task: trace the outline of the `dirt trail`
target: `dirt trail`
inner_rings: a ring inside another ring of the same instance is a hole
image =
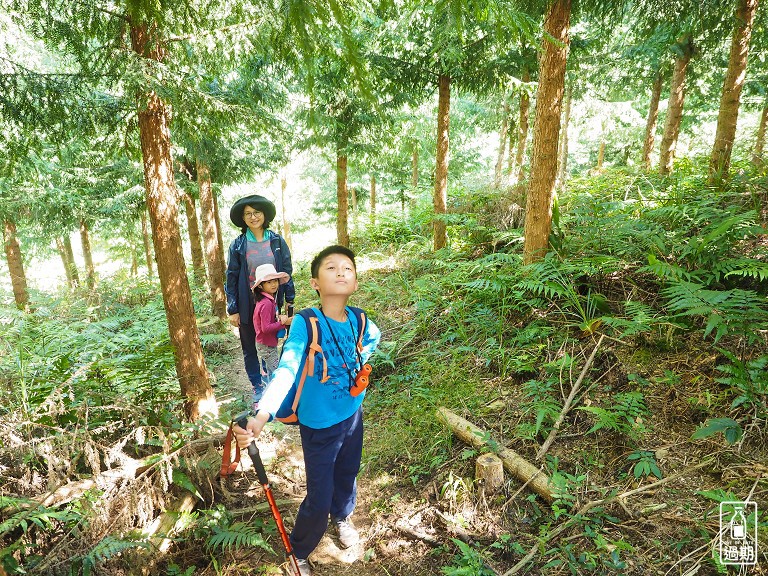
[[[379,575],[393,576],[397,575],[410,576],[440,574],[440,566],[450,562],[449,558],[440,560],[427,556],[432,547],[413,537],[409,538],[395,528],[398,522],[412,517],[416,514],[407,503],[387,513],[377,511],[377,503],[399,498],[403,490],[393,488],[394,492],[390,494],[368,475],[362,474],[358,481],[358,500],[353,519],[361,534],[361,543],[346,550],[340,549],[330,527],[310,558],[314,574],[321,576],[352,575],[368,576]],[[260,437],[259,448],[270,478],[270,482],[286,526],[290,530],[306,487],[301,445],[297,427],[270,423]],[[235,510],[239,507],[250,509],[266,501],[249,460],[246,456],[234,476],[224,481],[222,497],[228,509]],[[218,379],[226,384],[227,389],[218,391],[223,405],[221,410],[228,410],[226,402],[229,397],[248,398],[251,388],[243,367],[238,348],[232,351],[232,361],[215,369]],[[251,568],[258,566],[270,575],[282,559],[262,554],[257,550],[249,558],[259,564],[251,564]],[[281,552],[282,547],[277,534],[271,544],[276,551]],[[264,519],[270,518],[269,511],[260,511],[253,516]],[[419,500],[414,494],[413,502]]]

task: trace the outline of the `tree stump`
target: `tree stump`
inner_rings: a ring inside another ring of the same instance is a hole
[[[492,453],[486,453],[479,456],[476,461],[475,478],[482,491],[487,495],[494,494],[500,489],[504,481],[503,463],[501,459]]]

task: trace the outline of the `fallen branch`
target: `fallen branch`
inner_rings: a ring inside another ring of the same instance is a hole
[[[536,460],[540,460],[546,453],[554,440],[561,425],[565,417],[570,410],[571,405],[588,370],[591,365],[598,350],[605,336],[601,335],[599,339],[572,388],[570,393],[565,403],[546,440],[539,450],[536,455]]]
[[[542,471],[514,451],[508,448],[500,447],[498,451],[493,450],[502,460],[505,469],[515,477],[529,485],[532,490],[544,498],[547,502],[552,502],[555,498],[554,489],[548,476]],[[437,411],[437,417],[449,426],[455,435],[465,442],[477,448],[488,447],[489,443],[483,439],[487,437],[486,432],[444,407],[439,407]]]

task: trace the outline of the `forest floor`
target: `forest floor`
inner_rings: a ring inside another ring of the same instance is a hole
[[[553,522],[550,508],[514,478],[507,477],[503,492],[487,498],[470,486],[475,460],[464,456],[467,446],[456,440],[451,457],[430,477],[413,480],[396,476],[398,472],[364,469],[359,478],[358,500],[354,520],[362,535],[361,544],[346,550],[339,549],[330,529],[310,559],[318,576],[362,575],[421,576],[436,574],[504,574],[530,550],[544,525],[550,531],[567,522],[566,529],[546,545],[548,557],[536,556],[519,574],[540,573],[545,560],[561,560],[543,571],[549,574],[571,573],[651,575],[658,574],[718,574],[710,559],[718,530],[717,499],[732,494],[744,498],[749,491],[761,510],[765,510],[768,451],[765,430],[749,430],[736,446],[726,446],[721,435],[693,443],[689,437],[701,423],[708,396],[700,375],[713,373],[718,357],[709,345],[698,350],[693,342],[683,347],[655,357],[643,368],[636,365],[637,351],[617,345],[605,346],[595,358],[594,370],[604,375],[599,386],[610,395],[632,387],[626,374],[639,373],[650,379],[645,397],[653,419],[643,443],[653,453],[665,480],[661,481],[651,475],[636,478],[632,473],[633,462],[626,457],[634,451],[622,434],[586,434],[594,421],[578,411],[571,412],[549,453],[560,460],[562,473],[580,489],[572,495],[576,507],[605,497],[611,490],[628,496],[597,507],[578,522],[568,513]],[[268,427],[258,442],[288,531],[306,488],[300,444],[295,426]],[[508,434],[525,415],[518,413],[523,391],[487,381],[488,411],[464,416],[533,463],[538,445]],[[215,501],[243,521],[270,520],[264,494],[246,457],[238,471],[218,484]],[[268,540],[277,554],[270,554],[256,548],[231,552],[231,561],[210,565],[203,551],[179,551],[188,567],[195,560],[188,555],[201,554],[197,563],[202,575],[279,574],[283,548],[276,533]],[[215,369],[219,386],[217,396],[248,396],[250,389],[237,348],[233,346],[232,361]],[[455,542],[460,540],[488,553],[476,568]],[[764,562],[741,573],[752,575],[768,574],[768,566]],[[625,565],[612,567],[604,560],[616,552]],[[681,377],[672,384],[662,377],[672,368]],[[576,469],[589,471],[576,478]]]

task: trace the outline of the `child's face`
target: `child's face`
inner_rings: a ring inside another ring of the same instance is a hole
[[[312,287],[322,295],[350,295],[356,291],[358,287],[358,283],[354,264],[347,256],[340,254],[330,254],[322,260],[318,270],[317,278],[312,278],[310,282]]]
[[[260,287],[263,292],[273,295],[278,291],[279,285],[279,279],[271,279],[273,280],[268,280],[261,283]]]

